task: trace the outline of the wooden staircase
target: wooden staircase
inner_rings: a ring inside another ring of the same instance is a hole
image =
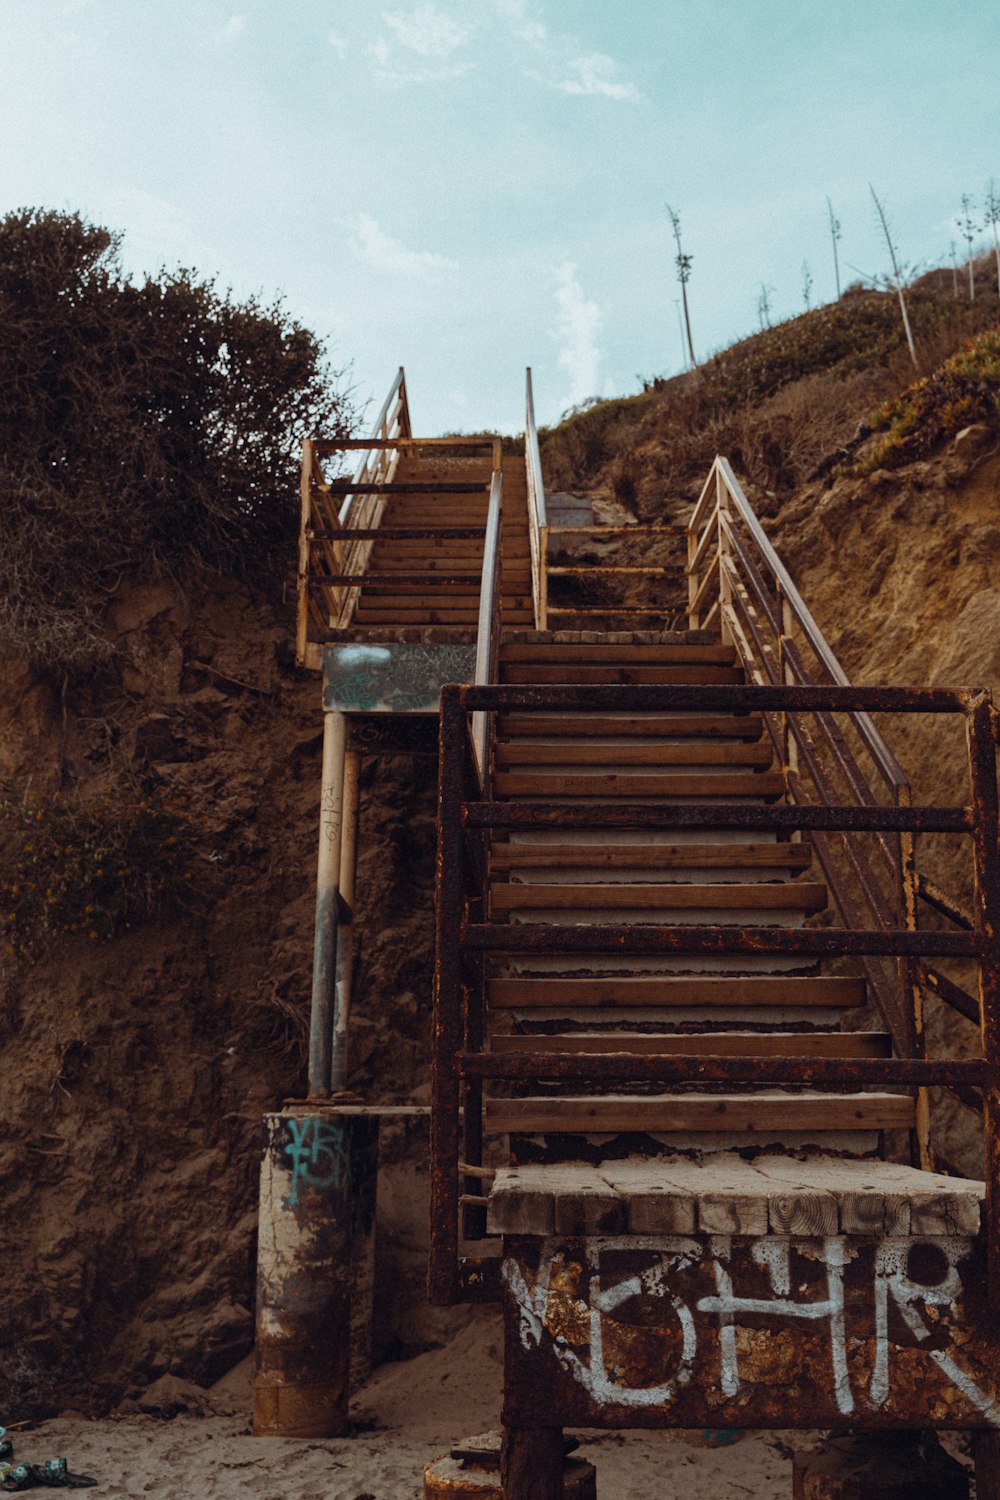
[[[442,458],[436,449],[417,449],[400,457],[378,529],[388,535],[375,537],[352,623],[358,631],[381,627],[448,627],[475,631],[479,614],[485,526],[489,500],[483,461]],[[534,623],[525,480],[523,461],[503,461],[503,531],[501,547],[501,612],[505,626],[521,626]],[[440,529],[437,537],[398,535],[406,531],[425,532],[432,527]],[[477,529],[479,536],[445,534]]]
[[[601,974],[585,971],[568,932],[564,951],[541,968],[493,954],[488,990],[491,1049],[510,1055],[518,1052],[814,1058],[883,1057],[892,1051],[887,1033],[841,1029],[842,1013],[865,1005],[865,980],[824,975],[817,964],[789,972],[788,960],[709,959],[712,973],[694,973],[691,959],[600,961]],[[813,871],[809,844],[718,834],[714,843],[666,834],[645,836],[605,832],[599,842],[582,832],[517,834],[492,842],[487,907],[493,923],[539,922],[570,928],[602,923],[737,926],[799,925],[828,907],[827,883]],[[494,794],[498,800],[612,808],[620,802],[676,805],[717,802],[764,806],[784,796],[784,782],[760,716],[637,715],[622,719],[579,711],[570,715],[501,715],[497,729]],[[513,1162],[573,1157],[572,1137],[601,1135],[613,1155],[707,1145],[810,1143],[843,1150],[874,1152],[879,1131],[912,1128],[915,1104],[908,1093],[888,1093],[728,1092],[576,1095],[562,1092],[487,1099],[486,1132],[511,1133]],[[734,647],[686,637],[577,643],[534,631],[529,640],[508,634],[501,651],[500,683],[738,684],[745,680]],[[504,1208],[507,1189],[523,1229],[526,1209],[516,1176],[501,1177],[491,1203],[490,1228],[503,1233],[511,1227]]]
[[[956,689],[860,688],[850,684],[723,460],[716,462],[688,532],[688,629],[620,630],[621,610],[580,609],[594,629],[571,631],[505,625],[492,678],[441,691],[430,1293],[435,1302],[499,1299],[505,1314],[505,1500],[553,1500],[561,1493],[559,1427],[1000,1427],[1000,1348],[991,1307],[1000,1299],[1000,1087],[1000,865],[993,709],[988,694]],[[921,805],[872,715],[960,715],[967,731],[970,802],[962,806]],[[986,1182],[936,1169],[929,1090],[946,1089],[986,1120]],[[972,908],[947,896],[920,872],[918,840],[930,833],[965,837],[976,883]],[[924,994],[983,1024],[985,1057],[928,1058],[923,1025]],[[529,430],[529,548],[541,484]],[[982,1004],[960,984],[958,962],[978,964]]]

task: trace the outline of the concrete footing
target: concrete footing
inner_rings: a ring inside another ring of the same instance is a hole
[[[265,1117],[261,1166],[253,1432],[258,1435],[329,1438],[347,1432],[350,1386],[366,1376],[370,1367],[371,1321],[374,1284],[374,1236],[378,1163],[378,1119],[367,1114],[338,1112],[336,1106],[301,1105]]]
[[[423,1500],[504,1500],[500,1471],[501,1463],[501,1433],[491,1432],[467,1439],[455,1446],[449,1455],[427,1465],[424,1472]],[[563,1500],[597,1500],[596,1473],[592,1464],[566,1455],[563,1462]],[[574,1439],[566,1439],[565,1446],[569,1451],[578,1445]]]

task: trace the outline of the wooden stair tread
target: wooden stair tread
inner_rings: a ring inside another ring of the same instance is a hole
[[[591,1032],[537,1033],[494,1033],[490,1040],[490,1050],[496,1053],[595,1054],[607,1053],[661,1056],[738,1057],[878,1058],[891,1056],[891,1039],[887,1032],[725,1032],[669,1033],[595,1031]]]
[[[734,684],[743,682],[743,670],[733,667],[712,665],[606,665],[555,666],[546,664],[535,666],[515,663],[508,666],[501,665],[501,681],[508,684],[552,684],[575,685],[600,684],[642,684],[683,685]]]
[[[570,644],[540,645],[505,643],[501,645],[500,659],[502,664],[564,664],[571,663],[597,665],[608,663],[612,665],[661,663],[670,664],[701,664],[734,665],[735,649],[729,645],[667,644],[609,645],[599,644]]]
[[[866,988],[864,980],[831,976],[724,976],[631,976],[585,977],[494,977],[487,982],[490,1009],[643,1008],[647,1007],[724,1008],[744,1007],[853,1009],[866,1003]]]
[[[976,1180],[949,1177],[880,1161],[854,1161],[820,1155],[801,1159],[775,1154],[760,1155],[751,1163],[731,1152],[719,1152],[695,1161],[676,1157],[636,1158],[604,1163],[530,1164],[498,1168],[489,1193],[488,1230],[497,1234],[562,1235],[633,1234],[866,1235],[886,1236],[978,1234],[985,1184]]]
[[[600,909],[633,909],[794,910],[814,913],[827,907],[828,893],[825,883],[798,881],[761,883],[741,882],[707,884],[690,882],[572,883],[514,882],[493,884],[490,903],[494,912],[535,909],[589,908]]]
[[[543,738],[562,736],[593,738],[603,736],[621,737],[626,732],[630,737],[691,738],[757,740],[763,731],[762,720],[757,716],[675,716],[658,714],[626,716],[574,713],[557,714],[539,713],[501,714],[498,719],[498,733],[503,737],[522,737],[533,735]]]
[[[676,745],[651,743],[647,740],[635,744],[597,743],[575,740],[572,744],[552,743],[532,739],[522,742],[500,741],[496,748],[496,765],[503,768],[520,765],[639,765],[662,766],[672,765],[701,766],[714,765],[766,767],[773,764],[773,751],[770,743],[753,744],[718,742],[707,744],[691,741]]]
[[[638,871],[701,868],[750,869],[756,867],[798,870],[807,869],[813,860],[811,846],[804,843],[745,844],[740,842],[705,844],[635,844],[537,843],[520,841],[492,844],[490,858],[492,870],[548,868],[574,870],[606,867]]]
[[[546,1134],[551,1133],[691,1132],[850,1131],[912,1128],[915,1117],[915,1100],[908,1094],[880,1093],[793,1093],[762,1089],[747,1093],[674,1093],[651,1096],[629,1095],[553,1096],[487,1099],[485,1106],[487,1130],[496,1133]]]
[[[780,796],[785,788],[780,773],[760,772],[745,774],[723,772],[700,774],[668,773],[662,774],[654,772],[635,774],[612,772],[600,774],[497,772],[494,782],[496,794],[501,797],[597,797],[609,801],[613,796],[634,797],[687,797],[707,799],[714,798],[751,797],[772,800]]]

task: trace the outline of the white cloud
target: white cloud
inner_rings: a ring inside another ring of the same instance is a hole
[[[496,8],[499,15],[510,27],[516,38],[536,47],[542,46],[547,37],[547,30],[544,24],[530,15],[528,11],[527,0],[495,0]]]
[[[602,53],[592,53],[572,59],[568,65],[568,76],[557,80],[540,78],[559,91],[573,96],[597,96],[625,102],[638,102],[643,96],[634,84],[617,78],[618,65],[612,57]],[[541,77],[537,73],[528,76]]]
[[[392,275],[414,278],[425,279],[439,272],[456,268],[455,262],[435,252],[413,250],[385,232],[372,216],[360,212],[348,221],[352,230],[349,243],[354,254],[378,271]]]
[[[346,38],[336,31],[332,30],[328,33],[327,40],[329,45],[336,53],[341,58],[345,58],[348,51],[348,44]]]
[[[236,40],[244,33],[246,26],[246,14],[233,14],[228,19],[225,24],[216,34],[217,38],[220,42],[231,42]]]
[[[566,260],[557,270],[556,300],[558,316],[552,335],[558,346],[557,363],[567,377],[569,388],[562,401],[563,408],[574,407],[597,393],[599,386],[599,370],[601,355],[597,342],[597,335],[603,319],[600,307],[586,297],[579,279],[576,263]]]
[[[463,45],[471,33],[471,27],[461,25],[445,11],[436,6],[432,0],[425,0],[409,12],[385,12],[382,19],[399,46],[423,58],[448,58]]]

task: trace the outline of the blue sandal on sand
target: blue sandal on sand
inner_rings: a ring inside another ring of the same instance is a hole
[[[41,1487],[83,1488],[96,1485],[96,1478],[69,1473],[65,1457],[47,1460],[43,1465],[20,1464],[8,1469],[0,1487],[5,1491],[18,1491]]]

